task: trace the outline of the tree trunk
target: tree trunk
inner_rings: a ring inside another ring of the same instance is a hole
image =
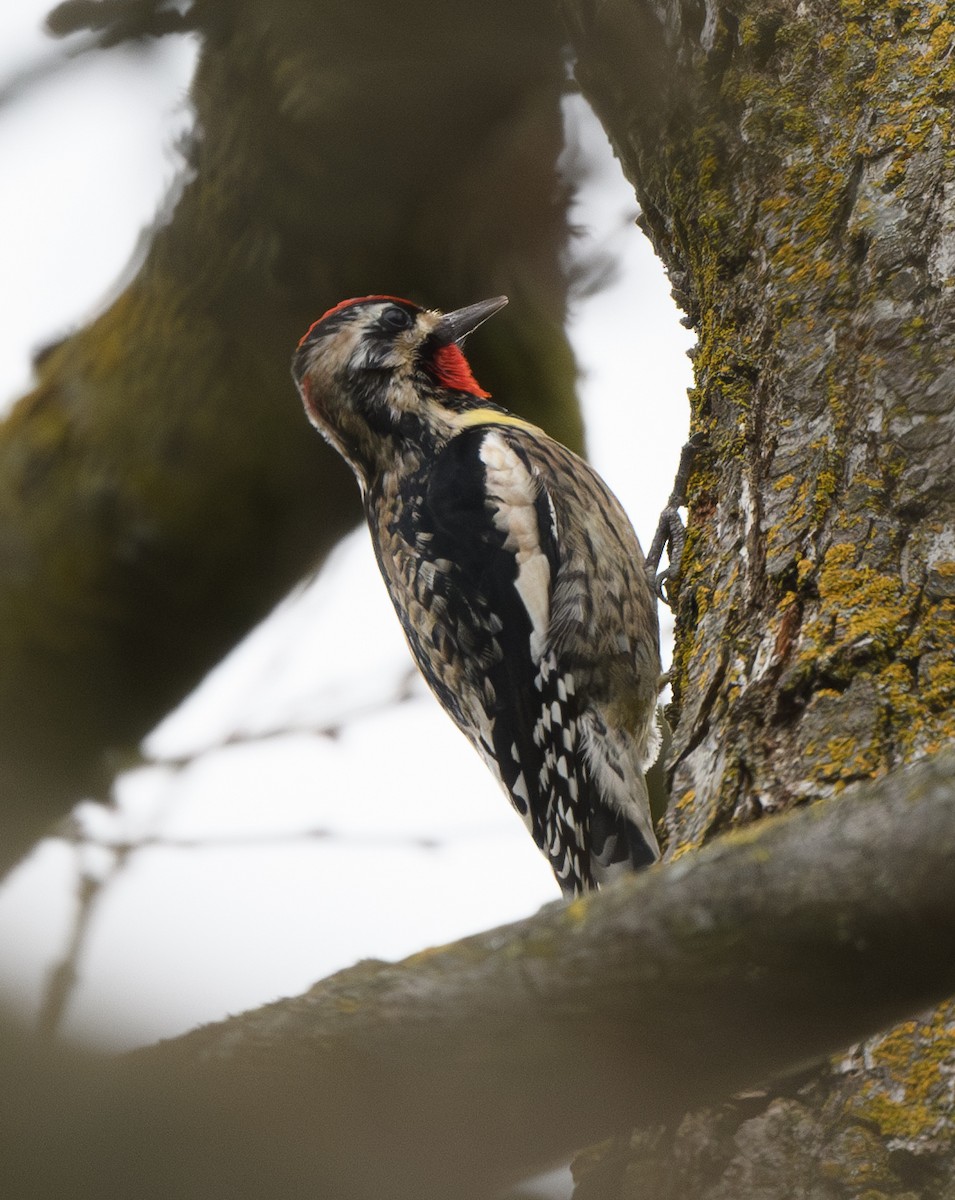
[[[46,831],[48,823],[88,789],[99,789],[106,751],[126,752],[319,558],[360,513],[354,480],[307,426],[288,374],[291,350],[312,319],[345,296],[392,291],[445,309],[509,291],[522,319],[502,318],[474,350],[482,380],[491,389],[507,378],[509,395],[527,398],[529,414],[574,443],[580,441],[573,360],[564,336],[567,189],[557,175],[565,65],[551,0],[428,3],[356,4],[351,0],[205,0],[188,9],[204,40],[192,96],[197,125],[187,154],[192,174],[173,212],[162,215],[134,281],[97,321],[49,350],[38,365],[39,383],[0,427],[0,872]],[[143,32],[138,22],[173,20],[167,5],[116,0],[59,7],[56,27],[103,22],[106,42]]]
[[[926,3],[704,3],[565,0],[581,84],[603,119],[643,209],[643,222],[699,335],[692,424],[706,439],[691,481],[689,540],[679,595],[668,855],[687,853],[719,832],[843,788],[943,746],[955,734],[955,356],[955,180],[951,100],[955,79],[955,24],[950,7]],[[950,1086],[955,1010],[946,1007],[873,1040],[790,1093],[748,1099],[687,1120],[664,1136],[637,1136],[630,1158],[582,1163],[579,1196],[786,1197],[949,1195],[955,1164]]]

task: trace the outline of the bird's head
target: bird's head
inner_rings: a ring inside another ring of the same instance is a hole
[[[364,488],[378,471],[404,454],[428,453],[455,433],[454,414],[483,403],[488,395],[477,383],[461,348],[462,339],[507,303],[506,297],[497,297],[446,314],[421,308],[407,300],[386,296],[372,296],[342,301],[319,318],[300,341],[293,359],[292,372],[311,422],[352,467]]]

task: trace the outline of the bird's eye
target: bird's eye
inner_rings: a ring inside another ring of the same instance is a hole
[[[382,327],[391,332],[397,332],[410,328],[413,322],[411,315],[405,310],[396,306],[390,306],[382,312],[380,320]]]

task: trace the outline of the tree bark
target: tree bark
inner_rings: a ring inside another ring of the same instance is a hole
[[[40,836],[54,816],[111,775],[116,762],[287,589],[313,567],[359,512],[354,481],[306,424],[287,372],[292,349],[311,320],[344,296],[393,291],[444,308],[509,291],[522,317],[495,323],[473,354],[482,382],[493,390],[506,378],[508,396],[572,443],[580,443],[574,364],[563,333],[567,283],[560,263],[567,239],[566,186],[557,174],[565,68],[550,0],[482,3],[353,4],[350,0],[202,0],[188,10],[203,39],[192,96],[197,122],[188,150],[190,177],[173,211],[161,214],[135,278],[99,320],[46,351],[38,365],[38,384],[0,427],[0,873]],[[136,0],[60,6],[58,30],[89,21],[107,43],[169,24],[159,6]]]
[[[684,854],[715,835],[935,750],[955,735],[955,495],[952,447],[955,430],[955,164],[950,96],[955,79],[955,25],[948,7],[925,3],[704,3],[565,0],[581,84],[601,115],[642,206],[644,221],[698,334],[692,425],[707,438],[690,487],[689,540],[679,600],[668,854]],[[928,1022],[900,1028],[831,1068],[800,1101],[743,1106],[731,1117],[698,1119],[668,1143],[644,1141],[628,1168],[631,1180],[579,1195],[637,1196],[651,1174],[658,1192],[686,1197],[855,1195],[865,1179],[877,1194],[903,1194],[917,1177],[923,1195],[943,1195],[954,1168],[951,1105],[940,1082],[948,1077],[955,1012],[946,1006]]]
[[[311,991],[141,1051],[113,1063],[26,1063],[22,1046],[2,1077],[23,1083],[7,1102],[0,1166],[5,1195],[56,1195],[61,1174],[76,1200],[107,1195],[206,1197],[479,1197],[572,1153],[583,1141],[623,1131],[634,1121],[656,1125],[679,1118],[689,1106],[798,1070],[955,990],[955,755],[947,754],[895,773],[846,797],[720,840],[691,857],[642,874],[573,904],[552,904],[530,919],[392,964],[365,962],[315,986]],[[783,1085],[791,1097],[805,1077]]]

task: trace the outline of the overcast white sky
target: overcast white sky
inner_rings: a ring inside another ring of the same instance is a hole
[[[185,766],[147,769],[122,779],[113,808],[85,804],[84,821],[104,844],[83,850],[46,841],[0,890],[0,997],[33,1011],[71,933],[79,872],[104,880],[79,961],[80,980],[67,1013],[65,1031],[117,1046],[147,1041],[309,986],[315,979],[365,956],[394,957],[529,913],[558,894],[550,872],[484,767],[416,679],[410,700],[397,706],[385,703],[408,673],[409,660],[362,529],[342,545],[319,580],[291,596],[149,740],[153,754],[196,757]],[[29,384],[31,351],[97,311],[116,288],[140,235],[177,175],[176,137],[189,123],[186,93],[195,50],[187,39],[168,39],[146,55],[118,50],[80,62],[0,110],[0,256],[8,299],[0,344],[0,409]],[[620,262],[619,281],[575,311],[571,332],[583,369],[582,391],[592,459],[622,500],[646,546],[667,496],[687,424],[690,337],[680,325],[660,266],[633,224],[636,207],[594,119],[574,100],[567,106],[570,135],[583,143],[592,172],[574,219],[588,231],[580,252],[600,247]],[[49,4],[20,0],[0,13],[0,79],[54,47],[36,31]],[[202,748],[242,734],[342,725],[336,738],[293,733],[199,754]],[[151,844],[122,859],[108,845],[132,840]],[[316,297],[316,313],[339,297]]]

